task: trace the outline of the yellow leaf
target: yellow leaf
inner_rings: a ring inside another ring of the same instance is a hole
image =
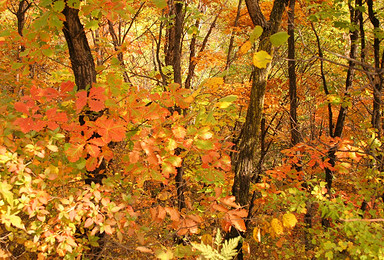
[[[283,215],[283,224],[284,226],[289,228],[293,228],[296,224],[298,222],[294,214],[290,213],[287,213]]]
[[[258,68],[266,68],[267,64],[271,62],[272,60],[272,56],[270,55],[265,51],[261,51],[254,53],[253,60],[253,64]]]
[[[281,223],[279,219],[275,218],[273,220],[272,218],[271,224],[272,230],[276,235],[280,235],[284,233],[282,224]]]
[[[253,237],[255,241],[260,242],[261,242],[261,232],[260,228],[256,227],[255,227],[253,231]]]

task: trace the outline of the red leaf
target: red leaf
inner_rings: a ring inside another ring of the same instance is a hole
[[[107,99],[104,93],[105,91],[103,87],[92,87],[90,91],[89,99],[88,103],[91,110],[96,112],[100,111],[105,108],[104,101]]]
[[[81,112],[82,109],[86,106],[87,102],[87,92],[84,90],[82,90],[76,93],[76,111],[77,113]]]
[[[62,94],[65,93],[69,92],[73,90],[75,84],[74,83],[70,81],[65,81],[67,82],[62,82],[60,86],[60,91]]]
[[[16,102],[14,105],[14,109],[15,107],[16,111],[21,112],[25,114],[29,114],[29,110],[27,104],[22,102]]]
[[[20,127],[20,129],[23,133],[27,133],[32,130],[34,129],[34,125],[35,123],[32,118],[17,118],[14,123]]]

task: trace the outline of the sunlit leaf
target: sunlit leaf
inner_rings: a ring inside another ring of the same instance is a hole
[[[258,68],[266,68],[268,63],[269,64],[272,60],[272,56],[270,55],[265,51],[261,51],[254,53],[253,58],[253,64]]]

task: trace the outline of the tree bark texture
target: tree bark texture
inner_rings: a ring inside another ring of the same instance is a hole
[[[78,14],[79,10],[71,8],[67,6],[63,9],[63,13],[66,17],[66,21],[64,23],[63,31],[68,47],[72,68],[75,78],[75,82],[79,90],[83,90],[87,88],[87,86],[92,86],[92,84],[96,82],[96,73],[94,60],[91,53],[91,50],[88,43],[83,26],[80,21]]]
[[[260,129],[263,112],[264,101],[267,79],[271,66],[270,62],[265,69],[255,68],[252,77],[252,85],[249,104],[246,116],[246,121],[241,132],[239,142],[236,148],[238,153],[234,154],[233,165],[235,176],[232,192],[235,195],[237,202],[244,206],[248,204],[249,200],[249,191],[251,180],[257,172],[257,149],[259,142]],[[258,51],[264,50],[272,55],[272,45],[269,40],[270,36],[279,30],[282,18],[287,2],[286,0],[275,0],[273,6],[269,21],[267,23],[261,11],[258,0],[246,0],[248,12],[254,24],[262,26],[264,30],[260,37]]]

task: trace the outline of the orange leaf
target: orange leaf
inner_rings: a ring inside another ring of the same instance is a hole
[[[136,250],[137,250],[144,253],[152,253],[154,252],[150,249],[146,247],[142,246],[138,246],[137,248],[136,246]]]
[[[84,90],[82,90],[76,93],[76,111],[77,113],[81,112],[82,109],[86,106],[87,102],[87,92]]]
[[[103,137],[104,137],[105,141],[108,142],[112,141],[117,142],[122,141],[125,137],[126,130],[124,122],[121,120],[108,119],[106,116],[102,116],[96,120],[95,124],[98,128],[97,127],[97,132]]]
[[[84,149],[84,144],[78,143],[71,143],[69,147],[65,152],[67,156],[69,161],[71,162],[75,162],[79,160],[82,155],[82,153]]]
[[[182,126],[174,126],[172,129],[172,131],[175,137],[179,139],[184,139],[184,138],[186,135],[186,129]]]
[[[229,211],[228,214],[229,219],[231,223],[236,229],[241,231],[244,232],[246,231],[246,228],[244,220],[237,215],[231,213],[233,212]]]
[[[97,112],[100,111],[105,108],[104,101],[107,99],[104,93],[105,91],[103,87],[92,87],[89,94],[89,101],[88,99],[89,108],[93,111]]]
[[[100,148],[98,146],[91,144],[87,144],[86,149],[90,156],[93,157],[98,157],[98,156],[100,153]]]
[[[221,198],[220,201],[222,203],[225,205],[230,206],[236,208],[240,208],[240,206],[234,201],[236,200],[235,196],[226,196],[228,197]]]
[[[111,235],[112,234],[114,229],[109,225],[104,225],[104,230],[106,234]]]
[[[165,207],[166,212],[170,215],[172,221],[179,221],[180,217],[179,213],[176,209],[168,207]]]

